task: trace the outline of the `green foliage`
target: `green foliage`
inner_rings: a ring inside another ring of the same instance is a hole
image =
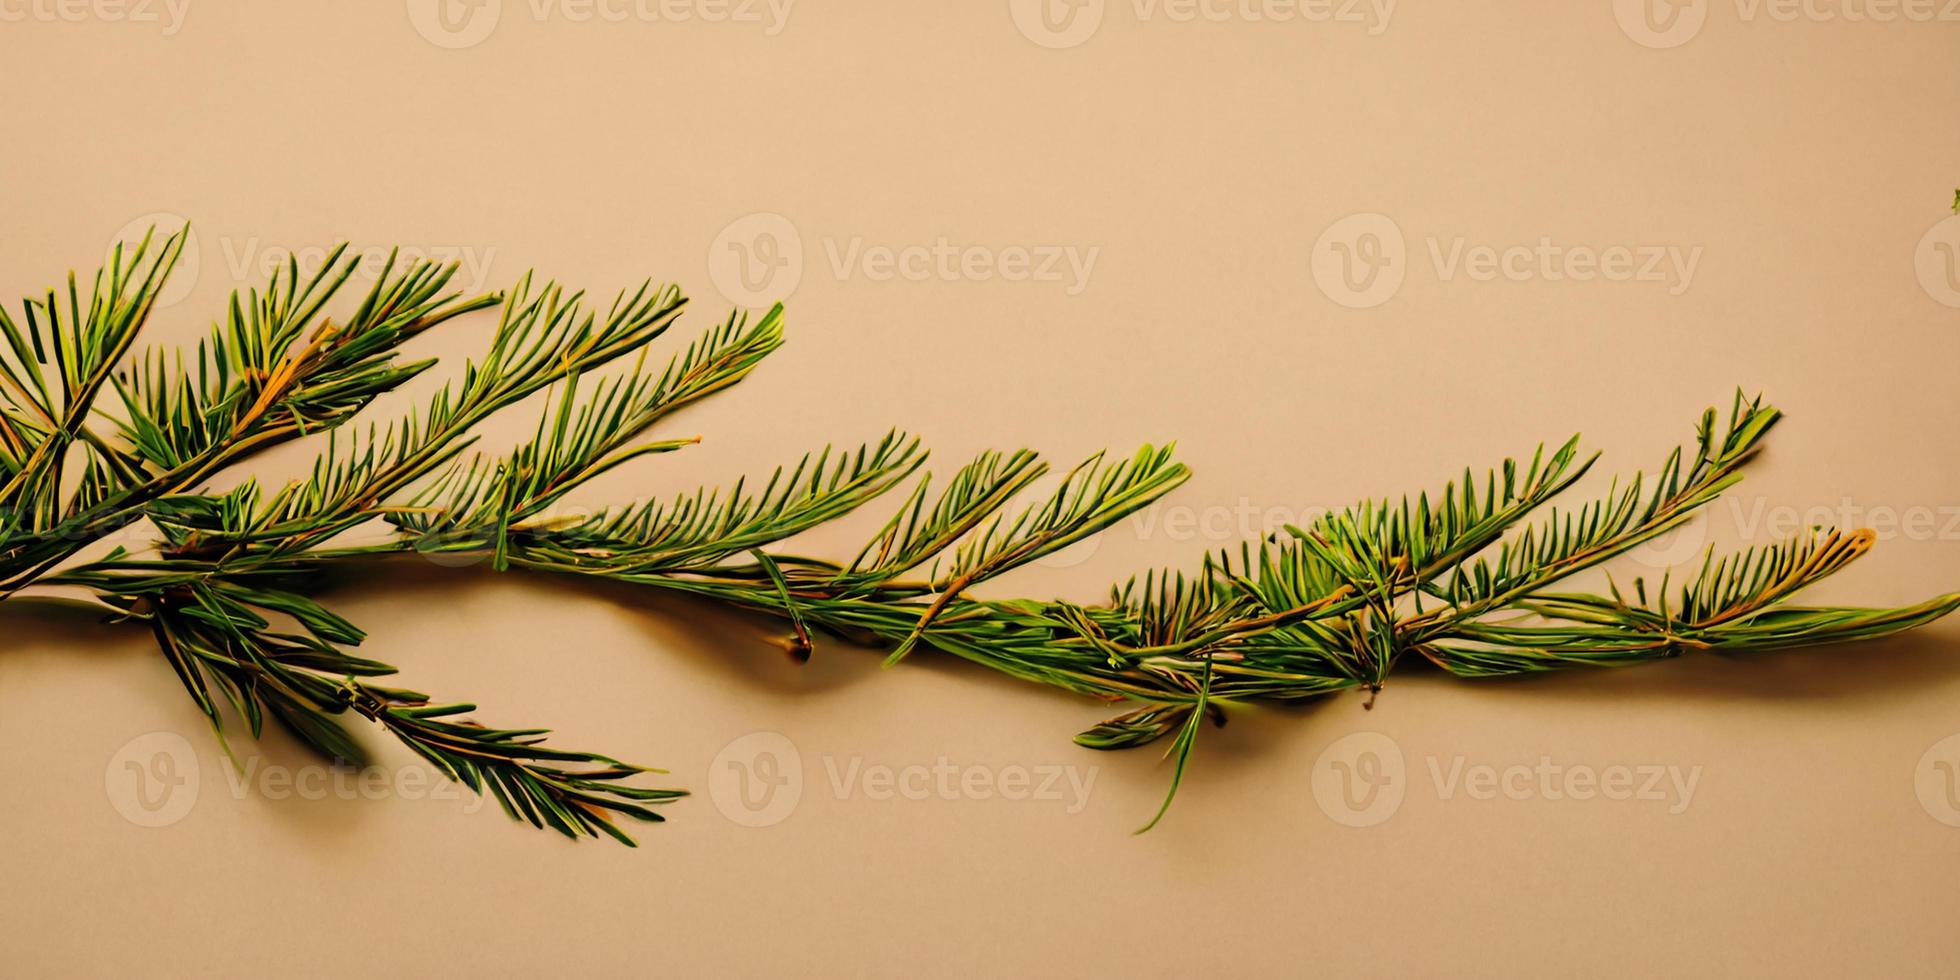
[[[511,817],[572,836],[628,837],[613,818],[661,819],[650,807],[683,795],[633,782],[650,769],[543,745],[543,729],[494,729],[458,719],[476,709],[373,683],[395,668],[351,654],[365,634],[310,596],[320,570],[418,554],[676,591],[784,618],[787,649],[806,660],[819,633],[888,649],[887,665],[923,647],[1125,708],[1075,739],[1090,749],[1132,748],[1169,736],[1174,795],[1205,721],[1223,724],[1228,706],[1379,689],[1409,653],[1466,678],[1634,663],[1709,649],[1741,654],[1882,636],[1933,621],[1960,606],[1958,594],[1895,610],[1796,606],[1791,597],[1869,550],[1871,533],[1819,530],[1786,544],[1708,558],[1686,580],[1596,594],[1562,591],[1570,579],[1680,526],[1737,481],[1781,414],[1739,393],[1722,425],[1713,409],[1650,477],[1633,473],[1571,510],[1554,504],[1595,465],[1573,439],[1407,498],[1371,500],[1207,557],[1192,571],[1152,571],[1114,588],[1105,603],[976,598],[973,588],[1093,535],[1169,493],[1189,476],[1165,446],[1111,462],[1098,454],[1063,472],[1053,492],[1020,505],[1050,465],[1030,450],[982,453],[935,490],[920,441],[895,431],[856,449],[823,448],[753,484],[692,491],[589,513],[565,510],[567,496],[599,475],[697,442],[648,434],[680,409],[738,383],[782,343],[782,310],[731,316],[652,370],[647,353],[685,307],[679,290],[646,284],[617,296],[602,316],[577,292],[523,278],[508,295],[465,298],[445,292],[454,267],[393,263],[342,322],[324,312],[355,269],[339,249],[310,277],[291,264],[262,289],[233,296],[226,316],[190,358],[132,347],[182,246],[181,234],[113,256],[84,303],[74,282],[0,319],[0,590],[42,585],[86,588],[119,618],[141,622],[220,739],[234,719],[256,738],[268,717],[326,758],[364,765],[366,752],[346,721],[369,721],[457,781],[497,798]],[[349,425],[380,395],[433,365],[396,360],[403,342],[453,317],[493,305],[501,309],[486,351],[417,410],[386,424]],[[891,493],[902,501],[853,559],[842,561],[772,549]],[[267,446],[305,436],[322,443],[310,475],[269,492],[250,478],[215,493],[209,479]],[[504,454],[469,453],[481,422],[555,386],[529,439]],[[86,557],[84,550],[141,520],[157,529],[155,546]],[[106,385],[118,404],[96,405]]]

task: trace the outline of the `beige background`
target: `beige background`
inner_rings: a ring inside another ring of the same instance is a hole
[[[1605,0],[1399,5],[1385,24],[1256,20],[1184,21],[1120,0],[1057,36],[1019,28],[1007,1],[909,5],[800,0],[782,23],[574,19],[582,8],[508,0],[451,33],[399,2],[119,6],[4,0],[0,34],[5,203],[0,292],[19,297],[89,265],[118,230],[157,212],[195,220],[199,266],[187,296],[158,317],[159,338],[192,337],[256,262],[339,240],[456,251],[502,286],[530,266],[606,293],[645,274],[682,283],[699,303],[682,336],[724,313],[730,224],[759,211],[783,216],[802,248],[788,346],[746,383],[669,428],[708,441],[608,478],[589,502],[668,494],[900,425],[927,437],[942,472],[981,447],[1035,445],[1059,460],[1173,438],[1197,476],[1164,503],[1079,551],[997,582],[993,592],[1099,597],[1108,582],[1367,495],[1419,489],[1578,429],[1609,455],[1599,474],[1651,466],[1735,385],[1764,390],[1792,416],[1745,488],[1645,564],[1809,519],[1880,524],[1882,546],[1817,598],[1897,604],[1960,588],[1958,303],[1939,266],[1960,231],[1942,220],[1960,168],[1956,23],[1778,20],[1768,7],[1709,1],[1660,34]],[[929,655],[882,673],[872,655],[829,641],[800,669],[766,644],[774,628],[632,594],[470,571],[401,568],[334,597],[411,687],[478,701],[491,721],[554,726],[564,743],[669,766],[690,797],[633,850],[561,840],[413,788],[373,801],[234,789],[217,748],[143,633],[20,602],[0,611],[1,971],[20,975],[513,974],[580,969],[849,975],[1282,973],[1952,975],[1960,834],[1939,782],[1960,731],[1960,622],[1864,648],[1481,684],[1410,675],[1364,714],[1358,695],[1295,711],[1248,710],[1203,737],[1182,797],[1158,831],[1133,838],[1167,781],[1159,751],[1092,754],[1067,741],[1105,709]],[[1538,764],[1657,765],[1699,774],[1687,800],[1447,799],[1429,769]],[[1066,800],[890,799],[833,787],[829,768],[932,765],[941,757],[987,778],[1013,766],[1066,766],[1093,785],[1077,813]],[[1689,281],[1482,281],[1436,261],[1463,246],[1539,244],[1594,254],[1622,244],[1700,256]],[[886,281],[835,253],[941,241],[1011,258],[1013,247],[1097,250],[1088,281]],[[800,802],[772,827],[737,826],[706,792],[718,751],[756,730],[785,735],[803,764]],[[1406,760],[1400,809],[1372,828],[1336,823],[1314,795],[1316,759],[1355,732],[1386,735]],[[1400,288],[1374,309],[1347,308],[1315,283],[1315,241],[1354,213],[1383,215],[1404,238]],[[125,820],[130,740],[155,731],[188,736],[201,780],[193,807],[165,828]],[[881,512],[797,543],[823,554],[849,550]],[[482,317],[422,345],[457,360],[481,346]],[[308,765],[283,739],[241,749],[260,769]]]

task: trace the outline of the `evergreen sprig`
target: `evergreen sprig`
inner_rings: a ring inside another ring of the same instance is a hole
[[[0,311],[0,508],[0,584],[85,587],[120,618],[141,621],[220,739],[231,716],[258,737],[267,715],[324,757],[362,765],[366,754],[343,720],[369,720],[458,782],[496,797],[512,817],[573,836],[628,838],[612,817],[659,820],[652,807],[683,794],[628,782],[650,769],[542,745],[543,729],[489,729],[457,718],[476,709],[373,683],[395,668],[351,654],[365,634],[309,595],[321,569],[418,554],[672,590],[784,618],[792,655],[810,657],[815,632],[889,649],[888,666],[922,646],[1123,707],[1075,739],[1089,749],[1133,748],[1172,735],[1170,804],[1203,725],[1239,703],[1311,699],[1358,688],[1374,694],[1410,653],[1466,678],[1632,663],[1706,650],[1746,653],[1878,637],[1928,623],[1960,607],[1960,594],[1896,609],[1797,606],[1792,596],[1867,552],[1872,532],[1817,529],[1784,544],[1707,558],[1681,582],[1608,584],[1606,595],[1564,591],[1565,582],[1681,525],[1737,482],[1781,413],[1738,393],[1724,422],[1711,409],[1651,478],[1634,473],[1572,510],[1554,505],[1599,459],[1578,454],[1578,437],[1409,498],[1371,500],[1205,558],[1195,571],[1154,571],[1116,587],[1102,604],[975,597],[975,587],[1093,535],[1167,494],[1189,476],[1167,446],[1112,461],[1099,454],[1067,470],[1048,496],[1019,505],[1050,465],[1031,451],[981,453],[935,492],[920,440],[895,431],[857,449],[822,448],[752,484],[681,493],[584,514],[563,509],[568,495],[602,473],[697,441],[646,437],[675,411],[742,381],[782,340],[782,309],[728,318],[654,370],[646,353],[685,307],[679,290],[646,284],[616,297],[602,317],[579,293],[524,278],[506,295],[465,298],[444,291],[455,267],[392,263],[342,324],[322,312],[354,270],[338,250],[308,279],[291,263],[262,290],[234,295],[226,317],[186,364],[174,354],[129,352],[182,245],[182,233],[112,256],[84,308],[71,276],[66,305],[52,292],[23,306],[24,329]],[[420,410],[385,425],[346,426],[378,396],[432,365],[395,360],[404,341],[454,316],[496,304],[502,310],[488,349]],[[776,550],[784,540],[907,487],[895,512],[848,562]],[[303,435],[325,443],[309,476],[268,493],[251,479],[216,493],[209,478],[267,446]],[[483,420],[555,386],[530,438],[506,454],[467,453]],[[143,519],[158,529],[153,546],[84,558],[83,549]],[[348,544],[349,531],[384,528],[380,540]],[[97,406],[103,386],[117,390],[119,405]],[[629,358],[623,373],[592,375]]]

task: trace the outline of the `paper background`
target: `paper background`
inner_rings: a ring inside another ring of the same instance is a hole
[[[0,30],[6,234],[0,238],[0,292],[17,298],[94,262],[117,231],[159,214],[193,220],[200,266],[186,296],[156,318],[157,339],[193,338],[266,260],[346,240],[456,253],[499,289],[530,267],[605,295],[644,276],[681,283],[698,304],[673,342],[709,326],[741,291],[727,250],[789,225],[802,252],[800,278],[750,279],[789,304],[790,342],[749,380],[665,429],[706,442],[611,475],[580,498],[589,504],[671,494],[901,427],[926,437],[942,476],[980,448],[1035,446],[1057,461],[1174,438],[1197,476],[1164,502],[1080,550],[993,584],[988,593],[1101,598],[1109,583],[1362,497],[1421,490],[1578,430],[1607,455],[1597,475],[1653,468],[1707,405],[1760,389],[1790,414],[1748,482],[1655,560],[1825,521],[1880,526],[1880,547],[1813,598],[1893,605],[1960,588],[1960,310],[1948,203],[1960,174],[1960,24],[1774,18],[1776,8],[1703,2],[1651,21],[1605,1],[1397,5],[1386,22],[1273,21],[1267,11],[1347,9],[1213,5],[1216,22],[1118,2],[1070,9],[799,1],[779,24],[739,7],[550,5],[423,7],[398,3],[120,6],[6,0]],[[1180,799],[1156,832],[1134,838],[1168,781],[1159,750],[1092,754],[1067,740],[1108,710],[927,654],[884,672],[873,655],[830,640],[800,669],[767,644],[776,628],[632,592],[453,569],[402,567],[332,597],[411,687],[478,702],[492,723],[554,727],[563,743],[666,766],[692,796],[640,831],[640,849],[564,841],[412,786],[302,798],[236,778],[144,632],[22,602],[0,610],[1,951],[16,975],[526,974],[586,971],[910,976],[959,974],[1950,975],[1956,967],[1960,816],[1939,793],[1960,755],[1959,623],[1860,648],[1475,684],[1424,673],[1396,680],[1367,712],[1358,694],[1295,710],[1247,709],[1202,737]],[[1446,797],[1434,774],[1546,761],[1565,770],[1649,766],[1697,777],[1688,800]],[[751,732],[780,732],[801,762],[800,800],[767,828],[727,820],[708,791],[719,753]],[[1330,820],[1314,790],[1322,751],[1360,732],[1380,733],[1404,758],[1401,807],[1372,828]],[[1484,282],[1448,261],[1457,243],[1606,255],[1617,245],[1695,260],[1692,277],[1551,282],[1534,266]],[[1093,776],[1085,801],[975,799],[967,789],[888,799],[844,775],[939,763],[991,786],[1014,766]],[[200,776],[194,806],[164,828],[131,822],[127,762],[184,744]],[[1060,278],[881,277],[875,254],[943,241],[989,264],[1054,253]],[[1354,214],[1383,216],[1404,240],[1383,279],[1349,290],[1337,244],[1371,257],[1386,225]],[[420,343],[458,368],[489,329],[484,315]],[[847,555],[884,515],[880,507],[795,545]],[[287,742],[239,743],[243,757],[294,775],[311,764]],[[530,427],[528,406],[487,434],[492,446]],[[307,460],[286,450],[257,468],[277,479]]]

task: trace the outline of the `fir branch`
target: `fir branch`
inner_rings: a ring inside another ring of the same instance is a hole
[[[244,588],[212,576],[163,588],[147,596],[139,612],[150,622],[162,652],[222,741],[223,717],[209,690],[216,686],[234,714],[259,738],[267,713],[303,744],[331,762],[366,766],[367,752],[337,719],[349,713],[373,722],[446,775],[476,792],[494,796],[510,817],[572,837],[604,835],[632,846],[633,838],[612,823],[614,813],[656,823],[664,818],[647,807],[682,797],[685,791],[632,785],[625,779],[662,770],[627,764],[605,755],[557,749],[543,744],[546,729],[496,729],[454,717],[477,710],[469,703],[433,704],[426,694],[373,684],[365,679],[395,673],[394,667],[345,654],[337,645],[359,643],[361,632],[302,595],[284,591]],[[275,610],[297,619],[305,634],[272,633],[260,610]]]
[[[1901,609],[1809,608],[1785,604],[1790,595],[1866,552],[1871,533],[1836,534],[1709,563],[1671,611],[1629,607],[1618,599],[1550,591],[1566,579],[1678,526],[1736,482],[1780,413],[1738,396],[1724,429],[1704,413],[1692,453],[1673,453],[1653,480],[1636,474],[1580,508],[1527,526],[1526,519],[1587,472],[1573,440],[1522,465],[1508,460],[1479,481],[1467,478],[1436,496],[1361,504],[1257,546],[1207,559],[1195,575],[1156,572],[1122,586],[1105,605],[968,599],[946,584],[995,555],[1008,554],[1025,537],[999,529],[1047,526],[1027,517],[986,522],[1006,498],[973,508],[1004,469],[1025,473],[1030,458],[987,456],[966,468],[930,519],[924,519],[924,479],[856,561],[843,568],[821,559],[778,554],[758,563],[722,562],[706,568],[638,560],[631,540],[580,530],[581,561],[567,561],[547,528],[511,552],[512,565],[678,590],[792,618],[794,622],[901,651],[921,643],[1021,678],[1135,706],[1077,737],[1088,748],[1130,748],[1176,732],[1174,787],[1201,719],[1224,720],[1219,706],[1259,700],[1299,700],[1364,686],[1377,691],[1404,653],[1414,650],[1457,674],[1475,676],[1649,659],[1701,648],[1744,653],[1883,636],[1930,622],[1960,608],[1960,594]],[[974,535],[955,551],[949,577],[909,584],[886,577],[891,564],[918,565],[961,539],[938,530],[957,521]],[[1513,626],[1520,614],[1545,619],[1550,625]],[[1056,513],[1053,499],[1035,514]]]
[[[161,251],[147,262],[149,236],[125,259],[119,246],[101,273],[85,316],[70,276],[68,315],[64,321],[54,298],[26,304],[27,336],[0,312],[12,358],[0,358],[1,388],[15,396],[0,412],[23,423],[7,429],[24,450],[0,494],[0,594],[18,589],[87,545],[140,519],[151,500],[199,486],[218,471],[270,446],[340,424],[378,396],[429,366],[392,364],[398,345],[437,324],[494,302],[494,297],[467,299],[443,292],[456,269],[415,262],[396,273],[393,257],[345,327],[323,319],[309,334],[306,328],[355,268],[351,260],[335,265],[343,249],[335,249],[324,269],[301,285],[295,263],[274,277],[264,293],[233,294],[226,327],[216,329],[197,355],[195,373],[163,355],[142,356],[135,367],[118,365],[151,311],[181,248],[186,229],[167,238]],[[65,501],[60,491],[60,462],[79,440],[88,460],[81,483]],[[112,380],[122,399],[123,415],[105,417],[95,409],[96,393]],[[49,397],[43,369],[52,359],[62,378],[60,408]],[[102,422],[118,432],[120,441],[100,433]],[[35,415],[52,420],[42,429],[27,420]]]
[[[999,516],[979,535],[960,544],[953,555],[948,579],[933,584],[939,595],[921,615],[919,621],[884,662],[887,667],[899,663],[935,618],[970,586],[1061,549],[1094,534],[1188,479],[1188,468],[1171,461],[1172,446],[1155,449],[1145,445],[1133,459],[1104,469],[1100,454],[1075,468],[1046,502],[1023,512],[1010,522]]]
[[[628,846],[636,846],[633,838],[614,824],[615,814],[659,823],[666,818],[649,808],[685,796],[685,791],[629,785],[622,781],[646,773],[665,773],[593,753],[562,750],[542,745],[546,729],[492,729],[468,720],[448,720],[477,710],[471,703],[432,704],[426,694],[350,682],[345,689],[350,707],[378,724],[449,777],[477,792],[493,795],[511,818],[556,831],[569,838],[606,836]]]
[[[126,356],[181,244],[114,255],[85,307],[77,288],[27,304],[24,327],[0,313],[0,594],[28,585],[86,587],[120,618],[141,622],[220,739],[234,717],[256,738],[268,716],[327,759],[359,761],[364,750],[342,721],[365,717],[459,782],[497,797],[511,817],[572,836],[627,838],[610,816],[660,819],[650,808],[681,793],[625,783],[648,769],[542,745],[542,729],[491,729],[455,719],[474,709],[371,682],[395,668],[351,653],[365,634],[310,596],[323,569],[421,553],[485,559],[495,567],[604,579],[692,595],[783,618],[792,656],[808,658],[816,631],[887,649],[888,665],[923,647],[1123,708],[1075,738],[1089,749],[1131,748],[1171,735],[1171,790],[1147,829],[1165,816],[1203,727],[1242,703],[1307,700],[1361,687],[1375,693],[1411,651],[1466,678],[1640,662],[1704,650],[1747,653],[1878,637],[1929,623],[1960,607],[1960,594],[1895,609],[1795,606],[1793,596],[1869,551],[1870,531],[1829,531],[1705,562],[1684,584],[1572,593],[1567,582],[1686,522],[1736,482],[1781,414],[1738,393],[1722,428],[1705,412],[1692,447],[1672,453],[1652,478],[1634,473],[1571,510],[1554,503],[1595,465],[1573,439],[1411,497],[1374,499],[1205,558],[1194,571],[1153,571],[1115,587],[1103,604],[975,597],[973,588],[1097,533],[1176,489],[1189,475],[1166,445],[1110,463],[1099,454],[1066,471],[1055,491],[1027,508],[1013,503],[1049,470],[1033,451],[982,453],[935,490],[920,440],[895,431],[851,451],[826,447],[754,483],[660,495],[585,515],[560,512],[569,495],[601,475],[695,443],[693,434],[654,439],[652,430],[685,407],[740,382],[782,342],[782,308],[727,319],[652,371],[647,348],[673,326],[686,301],[677,289],[646,284],[618,295],[602,317],[578,292],[524,278],[506,296],[463,299],[444,292],[451,271],[416,263],[388,272],[338,324],[323,311],[352,271],[338,250],[309,278],[290,263],[265,289],[234,297],[226,319],[187,362],[162,352]],[[346,425],[379,395],[431,365],[394,362],[401,342],[449,318],[496,302],[502,306],[487,350],[417,410],[386,424]],[[318,433],[324,445],[308,478],[268,491],[249,478],[218,494],[205,481],[265,446]],[[796,554],[784,542],[890,495],[900,503],[850,560]],[[556,385],[529,439],[507,453],[466,455],[482,422]],[[160,533],[153,554],[126,550],[52,569],[104,534],[146,518]],[[120,412],[94,405],[105,384],[118,392]]]

